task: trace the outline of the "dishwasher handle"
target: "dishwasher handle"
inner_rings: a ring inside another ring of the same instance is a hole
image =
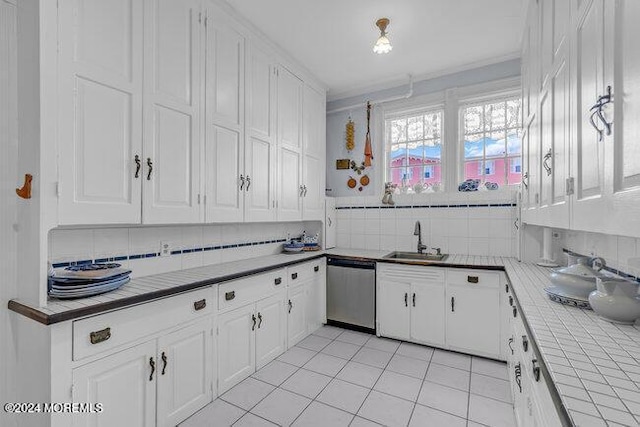
[[[366,261],[351,259],[340,258],[336,258],[328,257],[327,260],[327,265],[330,266],[344,267],[360,269],[375,270],[376,268],[376,263],[371,261]]]

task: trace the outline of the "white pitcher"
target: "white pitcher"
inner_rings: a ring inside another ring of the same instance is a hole
[[[593,310],[604,319],[615,323],[632,324],[640,317],[640,296],[638,296],[639,283],[621,279],[604,279],[598,278],[596,281],[596,290],[590,293],[589,298],[589,302]]]

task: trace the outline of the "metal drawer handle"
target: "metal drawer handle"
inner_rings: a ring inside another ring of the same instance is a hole
[[[516,318],[517,316],[517,309],[514,305],[513,310],[513,317]]]
[[[90,333],[90,340],[91,344],[97,344],[101,342],[107,341],[111,336],[110,327],[108,327],[104,329],[99,331],[95,331]]]
[[[296,280],[298,276],[298,273],[293,273],[291,276],[292,280]]]
[[[204,309],[206,306],[206,299],[204,299],[194,302],[194,309],[197,311]]]
[[[139,174],[141,169],[141,163],[139,155],[136,154],[134,158],[134,161],[136,165],[136,169],[134,177],[137,178],[139,178]]]
[[[519,392],[522,393],[521,376],[521,366],[520,362],[514,367],[515,381],[519,388]]]
[[[246,177],[246,181],[247,185],[246,187],[246,191],[250,191],[249,190],[251,184],[251,180],[248,174]]]
[[[404,295],[404,299],[405,307],[408,307],[408,293],[405,293]]]
[[[537,359],[532,359],[532,368],[534,376],[535,381],[538,382],[539,382],[540,378],[540,366],[539,368]]]
[[[150,157],[148,158],[147,159],[147,165],[149,169],[148,171],[147,180],[151,180],[151,176],[153,169],[153,162],[152,162]]]
[[[451,297],[451,311],[454,312],[455,310],[455,297]]]
[[[523,335],[522,338],[522,345],[524,352],[527,352],[528,350],[529,344],[528,339],[526,335]]]
[[[290,315],[293,305],[291,300],[288,300],[288,312]]]
[[[416,295],[417,294],[413,293],[412,298],[412,304],[414,308],[416,305]]]
[[[507,284],[505,284],[505,292],[508,293],[509,293],[509,285]]]
[[[314,266],[314,272],[319,272],[319,266]]]
[[[153,357],[150,357],[149,363],[151,368],[151,372],[149,377],[149,381],[153,381],[153,376],[155,372],[156,365],[154,360]]]
[[[262,320],[263,319],[260,312],[258,314],[258,321],[259,319],[258,325],[258,329],[260,329],[261,328]]]
[[[514,354],[514,350],[512,344],[513,346],[514,339],[512,336],[510,339],[509,337],[508,344],[509,348],[510,348],[512,356]]]
[[[274,281],[275,285],[280,285],[282,282],[282,278],[278,277],[280,278],[276,278]]]
[[[514,301],[512,296],[509,296],[509,305],[512,306],[513,306]]]
[[[161,358],[163,362],[163,366],[162,368],[161,375],[165,375],[166,368],[168,363],[167,358],[167,357],[164,351],[163,351],[161,355]]]
[[[225,300],[228,301],[233,300],[235,297],[235,291],[230,291],[225,293]]]
[[[241,180],[240,187],[241,192],[244,188],[245,183],[245,179],[244,175],[241,174],[240,177],[240,182]]]
[[[467,276],[467,280],[469,283],[473,283],[475,284],[479,283],[479,277],[477,276]]]
[[[256,317],[253,313],[252,316],[252,320],[253,322],[252,327],[252,331],[254,331],[256,326]]]

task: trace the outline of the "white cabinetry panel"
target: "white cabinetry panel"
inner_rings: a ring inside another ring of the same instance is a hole
[[[262,368],[286,350],[286,331],[287,319],[285,315],[285,304],[284,291],[273,296],[260,301],[256,304],[256,308],[258,321],[256,332],[256,369]]]
[[[223,393],[253,373],[256,365],[255,340],[254,314],[254,304],[231,311],[218,317],[218,394]]]
[[[59,12],[59,135],[59,223],[64,224],[109,223],[139,223],[141,219],[141,189],[140,178],[135,178],[135,155],[142,156],[142,60],[143,54],[142,35],[143,10],[142,3],[129,0],[115,0],[109,3],[72,0],[60,3]]]

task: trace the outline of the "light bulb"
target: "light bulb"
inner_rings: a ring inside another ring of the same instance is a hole
[[[378,54],[382,54],[390,52],[393,48],[389,40],[384,33],[378,38],[373,48],[373,51]]]

